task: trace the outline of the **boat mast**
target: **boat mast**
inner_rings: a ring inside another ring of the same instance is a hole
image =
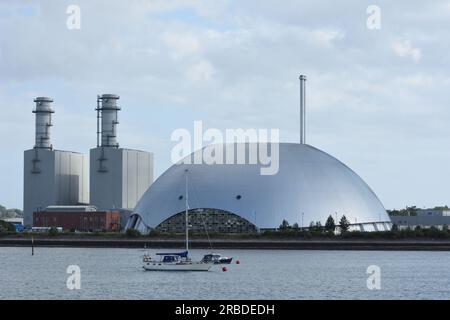
[[[186,251],[190,250],[189,249],[188,242],[188,171],[186,168],[185,173],[185,221],[186,229],[185,227],[186,237]]]

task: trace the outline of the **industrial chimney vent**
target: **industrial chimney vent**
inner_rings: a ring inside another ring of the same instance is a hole
[[[122,109],[117,105],[117,100],[121,97],[114,94],[105,94],[97,96],[97,108],[95,109],[97,112],[97,147],[111,147],[118,148],[119,144],[117,140],[117,125],[119,124],[118,117],[118,111]]]
[[[299,79],[300,81],[300,144],[305,144],[306,138],[306,106],[305,99],[306,95],[305,91],[306,77],[305,75],[300,75]]]
[[[35,115],[35,144],[34,148],[52,149],[50,129],[53,126],[51,117],[53,112],[52,105],[53,99],[48,97],[38,97],[33,100],[36,104],[35,109],[32,111]]]

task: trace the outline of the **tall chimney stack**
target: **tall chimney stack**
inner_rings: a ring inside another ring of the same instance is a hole
[[[111,147],[118,148],[119,144],[117,141],[117,133],[118,115],[118,111],[122,109],[117,105],[117,101],[120,97],[114,94],[104,94],[97,97],[97,109],[96,107],[97,115],[97,147]],[[100,120],[101,122],[101,130],[100,127]]]
[[[38,97],[33,101],[37,104],[33,112],[35,115],[35,144],[34,148],[51,149],[53,148],[50,137],[50,129],[52,125],[51,117],[54,112],[51,105],[53,101],[53,99],[46,97]]]
[[[299,80],[300,78],[300,144],[305,144],[305,132],[306,126],[305,122],[306,118],[305,109],[305,88],[306,76],[304,75],[300,75]]]

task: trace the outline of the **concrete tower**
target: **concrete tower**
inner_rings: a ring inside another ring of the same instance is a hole
[[[140,198],[153,181],[153,154],[143,151],[120,148],[117,138],[118,112],[120,109],[117,104],[120,96],[112,94],[104,94],[97,97],[97,147],[90,150],[90,203],[96,206],[99,210],[118,209],[125,209],[122,211],[128,211],[133,209]]]
[[[51,141],[50,130],[52,126],[52,115],[54,112],[52,105],[53,99],[46,97],[39,97],[34,100],[36,106],[33,112],[35,115],[35,148],[24,151],[24,226],[31,226],[33,213],[46,207],[52,205],[74,205],[88,202],[88,183],[87,179],[88,167],[88,163],[87,156],[83,154],[69,151],[54,150]]]

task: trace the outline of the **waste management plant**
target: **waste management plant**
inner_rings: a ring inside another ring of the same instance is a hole
[[[352,170],[334,157],[316,148],[305,143],[305,76],[300,76],[300,144],[273,143],[268,146],[272,151],[279,150],[279,171],[273,175],[261,175],[261,160],[254,164],[185,164],[194,163],[193,159],[199,158],[204,150],[198,150],[187,157],[192,161],[184,161],[171,167],[158,178],[141,198],[128,222],[127,227],[147,232],[152,229],[171,232],[183,232],[185,224],[183,214],[186,207],[185,197],[189,197],[189,223],[191,229],[202,232],[250,232],[260,229],[276,229],[284,219],[301,227],[309,227],[310,222],[325,224],[327,218],[331,215],[337,223],[344,214],[351,224],[351,230],[370,231],[381,231],[390,230],[391,222],[381,202],[367,184]],[[247,156],[258,148],[258,144],[232,144],[232,149],[244,148]],[[230,145],[215,146],[224,156]],[[187,189],[184,182],[187,178],[189,182]]]
[[[117,137],[119,95],[105,94],[97,97],[97,146],[90,150],[89,159],[85,154],[69,151],[54,150],[51,140],[52,116],[54,112],[51,98],[37,97],[34,111],[36,119],[35,142],[34,148],[26,151],[24,155],[24,226],[32,226],[33,213],[40,226],[62,224],[81,230],[91,229],[118,230],[125,226],[146,233],[153,229],[165,232],[183,232],[185,228],[184,210],[189,207],[189,226],[191,230],[202,232],[252,232],[263,229],[276,229],[284,219],[303,228],[319,221],[323,226],[330,214],[337,223],[344,214],[351,225],[350,230],[371,231],[382,231],[391,229],[391,221],[379,199],[366,183],[353,171],[337,159],[305,142],[305,85],[306,77],[302,75],[300,79],[300,143],[281,143],[274,141],[265,145],[272,154],[278,154],[277,172],[269,175],[261,174],[265,164],[260,158],[261,143],[238,143],[213,145],[214,149],[225,157],[229,149],[245,151],[245,159],[257,154],[257,162],[247,163],[218,161],[225,164],[189,164],[202,157],[206,147],[194,152],[179,163],[172,166],[153,183],[153,154],[143,151],[120,148]],[[120,213],[120,226],[112,219],[107,214]]]

